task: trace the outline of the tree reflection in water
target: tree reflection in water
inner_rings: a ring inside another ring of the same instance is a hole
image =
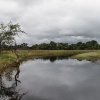
[[[20,68],[18,67],[17,67],[13,70],[8,72],[4,72],[1,74],[0,75],[0,100],[22,100],[22,98],[25,94],[26,96],[26,93],[20,93],[20,89],[19,91],[17,88],[18,83],[22,83],[20,82],[22,81],[18,80],[20,72]]]

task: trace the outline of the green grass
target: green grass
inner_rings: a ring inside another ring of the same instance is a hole
[[[85,59],[88,60],[92,61],[100,59],[100,50],[98,50],[93,52],[91,51],[87,53],[78,54],[71,57],[73,58],[81,60]]]
[[[98,56],[98,54],[100,59],[100,53],[99,55],[100,51],[96,51],[86,50],[19,50],[20,51],[17,51],[18,56],[19,54],[19,60],[20,62],[26,60],[35,58],[39,57],[37,58],[42,57],[47,57],[58,56],[62,56],[69,57],[73,56],[73,58],[79,58],[84,59],[91,56],[91,54],[94,56]],[[16,65],[16,61],[17,59],[15,54],[10,51],[2,51],[4,52],[0,53],[0,68],[10,66]]]

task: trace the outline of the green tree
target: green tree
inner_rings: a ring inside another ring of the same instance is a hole
[[[7,24],[1,23],[0,26],[0,53],[2,49],[4,44],[10,45],[11,44],[15,43],[16,45],[15,36],[18,35],[20,33],[24,33],[26,32],[22,31],[19,24],[14,24],[11,22]]]
[[[84,50],[85,48],[85,43],[79,42],[75,45],[77,46],[77,50]]]
[[[39,45],[37,44],[36,44],[31,47],[35,50],[38,50],[39,49]]]
[[[26,43],[22,43],[21,46],[21,48],[25,50],[26,49],[28,49],[28,44]]]
[[[48,50],[48,44],[47,43],[43,43],[39,45],[39,49],[46,50]]]
[[[57,46],[55,42],[51,41],[49,46],[51,50],[56,50]]]
[[[98,49],[98,45],[97,41],[93,40],[86,42],[86,49],[95,50],[93,49]]]

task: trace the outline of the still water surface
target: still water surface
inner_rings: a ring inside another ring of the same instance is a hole
[[[53,59],[47,60],[40,59],[36,59],[34,60],[30,60],[26,62],[23,62],[18,68],[10,69],[1,74],[0,75],[0,100],[100,100],[100,66],[99,61],[94,63],[89,61],[83,60],[84,61],[79,61],[75,59],[67,59],[57,60]]]

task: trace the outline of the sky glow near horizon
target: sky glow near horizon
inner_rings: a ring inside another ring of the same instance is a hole
[[[85,42],[91,40],[97,40],[100,44],[100,1],[98,0],[54,0],[0,0],[0,21],[5,23],[9,23],[11,21],[14,23],[19,23],[21,27],[27,34],[21,34],[20,37],[16,37],[16,40],[18,44],[25,42],[29,44],[30,45],[37,43],[43,43],[43,42],[47,43],[51,41],[60,42],[75,43],[80,41]]]

